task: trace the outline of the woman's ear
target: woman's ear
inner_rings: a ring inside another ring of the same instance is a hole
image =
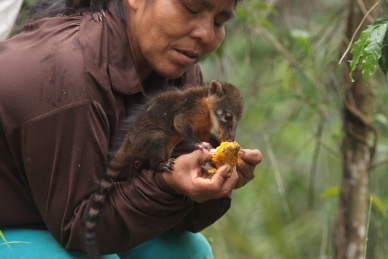
[[[141,0],[125,0],[123,1],[127,1],[130,8],[134,10],[138,10],[139,7],[141,2],[143,1]]]

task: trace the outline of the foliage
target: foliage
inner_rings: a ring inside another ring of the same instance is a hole
[[[353,59],[350,64],[351,70],[350,75],[353,81],[352,73],[356,68],[357,64],[362,63],[362,74],[367,85],[370,76],[374,71],[376,66],[379,64],[381,70],[386,74],[388,71],[388,50],[387,46],[388,40],[388,32],[387,28],[388,24],[388,17],[380,17],[374,24],[369,26],[362,32],[358,41],[354,45],[351,51],[353,55]]]

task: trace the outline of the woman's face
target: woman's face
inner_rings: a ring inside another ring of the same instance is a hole
[[[216,50],[224,38],[225,34],[225,23],[232,18],[234,11],[235,0],[153,0],[148,5],[146,0],[124,0],[124,6],[129,24],[127,30],[139,70],[141,80],[144,80],[153,70],[161,75],[172,79],[180,77],[189,67],[198,62],[206,55]]]

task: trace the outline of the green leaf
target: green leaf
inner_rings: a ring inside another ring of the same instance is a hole
[[[351,69],[350,76],[352,80],[353,82],[354,80],[352,74],[352,72],[356,69],[356,65],[360,62],[361,57],[362,57],[364,52],[364,48],[367,42],[369,37],[373,30],[373,27],[369,27],[363,31],[360,35],[360,37],[356,42],[353,47],[351,51],[351,54],[353,54],[353,59],[350,64]]]
[[[388,16],[383,16],[377,19],[376,20],[373,24],[373,25],[384,24],[388,23]]]
[[[11,246],[10,246],[8,241],[6,239],[4,235],[0,229],[0,236],[4,241],[6,245],[7,243],[7,245],[11,251],[12,251],[12,250]]]
[[[272,28],[273,26],[271,22],[267,19],[265,13],[277,14],[277,10],[267,3],[259,2],[256,0],[251,0],[239,5],[236,9],[236,16],[239,17],[243,18],[244,21],[251,24],[254,24],[258,21],[268,28]]]
[[[374,71],[377,65],[382,54],[382,43],[386,33],[387,29],[387,24],[380,24],[373,27],[375,27],[369,37],[365,47],[364,52],[362,64],[362,74],[367,85],[368,84],[368,80],[370,76]]]
[[[387,30],[383,41],[382,50],[382,54],[379,60],[379,64],[380,68],[385,75],[386,80],[387,82],[387,80],[386,76],[388,71],[388,30]]]
[[[244,18],[248,17],[248,13],[245,7],[241,6],[240,6],[236,8],[236,15],[239,17],[244,17]]]
[[[375,121],[377,121],[384,125],[387,125],[388,121],[387,117],[385,117],[387,116],[381,113],[377,113],[374,117],[375,117]]]
[[[336,197],[340,195],[340,190],[341,190],[340,186],[333,186],[323,192],[322,194],[321,192],[321,197],[328,198],[332,197]]]
[[[252,1],[251,3],[251,7],[258,9],[265,10],[266,10],[273,14],[277,14],[278,13],[277,10],[270,5],[266,3],[256,1]]]
[[[369,196],[372,203],[375,208],[385,217],[387,217],[387,210],[384,204],[381,199],[377,196],[373,194],[370,194]]]
[[[313,48],[312,47],[309,38],[310,38],[310,34],[306,31],[300,30],[292,30],[290,33],[293,38],[302,45],[303,45],[305,49],[308,56],[310,56],[312,53]]]
[[[1,243],[0,245],[8,245],[10,248],[9,244],[17,244],[21,243],[26,244],[31,242],[19,241],[10,241],[12,242]]]
[[[271,22],[267,19],[263,17],[258,17],[258,19],[262,25],[263,24],[266,28],[272,28],[273,26]]]

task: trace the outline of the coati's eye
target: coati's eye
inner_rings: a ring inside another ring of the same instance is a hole
[[[231,114],[226,114],[224,118],[227,122],[228,121],[232,119],[233,118]]]

